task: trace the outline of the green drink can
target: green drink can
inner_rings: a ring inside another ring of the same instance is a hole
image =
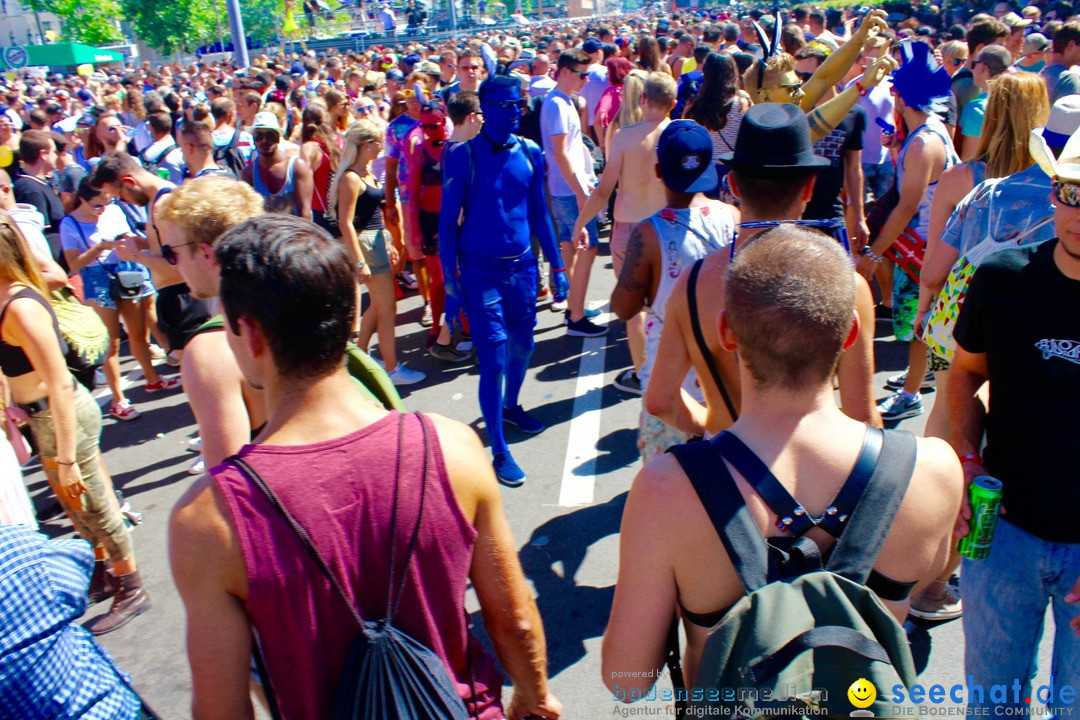
[[[157,174],[159,178],[167,180],[171,177],[168,169],[162,168],[157,169]]]
[[[958,550],[963,557],[973,560],[981,560],[989,556],[1002,500],[1002,484],[1000,480],[989,476],[976,476],[968,489],[972,515],[970,521],[970,533],[959,541]]]

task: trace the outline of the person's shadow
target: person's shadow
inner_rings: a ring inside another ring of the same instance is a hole
[[[544,625],[548,655],[548,674],[554,677],[583,658],[586,653],[585,640],[602,635],[608,624],[615,586],[598,587],[578,584],[575,578],[589,547],[601,539],[618,533],[627,496],[625,492],[606,503],[577,509],[554,518],[536,528],[519,554],[524,572],[534,585],[537,605]],[[478,612],[472,618],[475,631],[482,628]]]

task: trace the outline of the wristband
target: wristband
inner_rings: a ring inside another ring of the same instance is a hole
[[[73,466],[75,465],[77,461],[66,462],[57,460],[54,461],[59,465],[69,466]]]
[[[361,270],[365,268],[366,264],[364,260],[358,260],[356,264],[356,269]]]
[[[865,256],[869,258],[875,263],[881,263],[884,259],[883,257],[875,254],[869,244],[866,244],[859,252],[860,255]]]
[[[854,84],[857,90],[860,97],[866,97],[868,90],[863,87],[859,79],[856,79]]]
[[[983,464],[980,455],[977,453],[968,453],[960,457],[961,464],[974,463],[981,465]]]
[[[565,274],[567,272],[565,268],[557,268],[559,269],[554,269],[550,272],[557,273],[561,273]]]

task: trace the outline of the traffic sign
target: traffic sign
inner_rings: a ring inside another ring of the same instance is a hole
[[[29,59],[28,54],[24,48],[20,46],[9,46],[0,51],[0,55],[7,66],[12,69],[20,69],[26,67]]]

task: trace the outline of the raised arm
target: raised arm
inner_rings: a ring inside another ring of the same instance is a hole
[[[808,112],[815,107],[827,91],[841,81],[858,57],[866,41],[887,29],[886,14],[883,10],[877,9],[868,12],[857,32],[837,50],[829,55],[803,87],[804,95],[799,105]],[[881,55],[888,55],[886,48]]]

